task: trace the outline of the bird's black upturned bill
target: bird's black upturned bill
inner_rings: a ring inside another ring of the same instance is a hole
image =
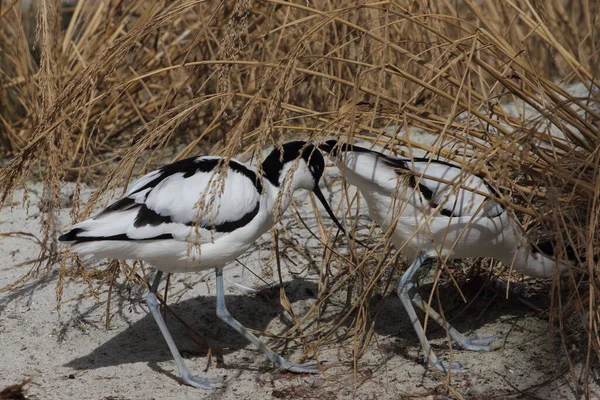
[[[348,234],[344,227],[339,221],[333,212],[326,199],[324,195],[318,186],[314,187],[313,192],[319,200],[324,207],[327,212],[338,228],[346,235]],[[363,247],[368,248],[366,244],[359,240],[354,237],[354,235],[351,235],[354,241],[355,242]]]
[[[316,196],[322,204],[329,215],[339,229],[345,234],[347,234],[346,230],[345,229],[334,214],[322,192],[318,186],[316,186],[313,190]]]

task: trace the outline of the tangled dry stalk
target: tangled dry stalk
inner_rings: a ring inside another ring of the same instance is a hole
[[[55,212],[60,208],[59,193],[63,181],[91,182],[104,177],[96,197],[83,210],[74,198],[74,219],[88,215],[100,194],[124,184],[132,176],[164,162],[194,154],[249,154],[292,136],[309,137],[316,141],[327,136],[369,140],[400,153],[418,149],[451,159],[489,177],[532,232],[540,232],[576,248],[581,261],[565,281],[569,295],[554,296],[552,314],[557,322],[576,314],[588,339],[581,359],[590,369],[600,354],[597,256],[600,183],[598,176],[600,111],[596,80],[599,70],[597,18],[600,2],[571,0],[482,2],[472,1],[365,1],[331,0],[323,2],[268,0],[146,2],[141,0],[79,2],[70,9],[50,0],[40,1],[35,12],[35,33],[20,1],[0,2],[0,154],[8,160],[0,171],[3,202],[16,186],[35,178],[44,181],[45,216],[44,253],[50,267],[57,259]],[[375,289],[375,277],[385,272],[392,261],[380,257],[368,274],[362,268],[366,254],[354,249],[329,283],[331,293],[352,286],[351,304],[345,317],[354,319],[357,357],[365,351],[371,333],[365,302]],[[409,138],[421,129],[439,136],[432,146]],[[586,95],[576,97],[565,88],[576,82],[588,88]],[[327,341],[340,319],[322,328],[321,340]],[[506,103],[516,104],[516,110],[507,110]]]

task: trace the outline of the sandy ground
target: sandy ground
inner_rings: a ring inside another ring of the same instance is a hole
[[[426,369],[418,341],[397,297],[393,294],[374,297],[370,309],[378,314],[373,341],[353,374],[351,340],[319,348],[317,360],[327,360],[324,371],[317,375],[300,375],[276,371],[264,356],[215,316],[214,275],[210,271],[194,274],[178,274],[173,277],[169,301],[171,308],[207,341],[212,350],[212,359],[207,364],[206,349],[172,316],[168,316],[168,325],[191,370],[202,377],[228,377],[221,388],[213,392],[182,385],[170,353],[145,305],[146,290],[119,279],[113,289],[110,330],[105,329],[107,294],[67,302],[57,313],[56,294],[58,271],[58,266],[46,276],[36,279],[16,290],[0,293],[0,389],[31,378],[25,392],[34,399],[199,399],[395,399],[408,398],[441,399],[454,397],[444,386],[445,377]],[[473,306],[465,310],[454,290],[448,290],[446,313],[451,316],[461,314],[454,322],[459,330],[480,335],[503,334],[496,351],[479,353],[449,349],[444,331],[431,324],[428,333],[439,356],[467,361],[471,367],[468,372],[450,376],[451,387],[462,396],[474,399],[511,398],[575,399],[583,397],[572,387],[561,341],[555,329],[549,329],[547,318],[514,299],[505,300],[497,291],[485,290]],[[242,290],[241,286],[256,287],[263,284],[234,262],[226,269],[228,309],[247,327],[273,333],[284,332],[289,319],[279,302],[278,281],[269,232],[259,240],[254,250],[239,259],[273,287],[256,291]],[[282,236],[283,267],[286,290],[296,315],[304,314],[314,302],[317,292],[321,245],[296,223],[289,209],[282,223],[289,228]],[[10,206],[0,212],[0,233],[26,232],[41,236],[40,186],[32,183],[29,210],[20,205],[22,191],[16,192]],[[15,266],[38,256],[39,246],[27,237],[2,237],[0,244],[0,287],[12,283],[29,270],[30,266]],[[273,340],[269,343],[287,358],[294,360],[310,342]],[[75,298],[87,290],[87,283],[67,280],[62,299]],[[293,237],[315,256],[312,263],[286,243]],[[299,210],[316,233],[316,219],[308,200]],[[343,300],[333,298],[327,308],[328,316],[336,315]],[[542,292],[528,300],[543,306],[548,299]],[[59,216],[61,226],[68,226],[71,221],[66,208]],[[66,184],[63,191],[66,202],[74,187]],[[471,293],[477,292],[481,282],[474,281]],[[600,398],[600,391],[591,395]]]

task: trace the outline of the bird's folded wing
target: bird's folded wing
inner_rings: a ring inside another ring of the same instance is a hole
[[[496,217],[504,213],[504,207],[492,198],[499,196],[494,188],[484,179],[476,175],[467,172],[458,166],[446,162],[419,158],[412,159],[404,158],[390,158],[386,160],[389,165],[394,167],[397,173],[409,175],[409,181],[413,188],[418,190],[423,198],[427,201],[432,208],[439,208],[442,215],[458,217],[479,215],[490,218]]]
[[[230,232],[249,223],[259,212],[262,187],[255,171],[232,159],[226,166],[216,157],[195,157],[176,162],[146,175],[137,181],[126,195],[109,206],[92,219],[87,220],[74,226],[73,240],[81,241],[100,240],[148,240],[169,238],[196,242],[200,243],[214,240],[225,233]]]

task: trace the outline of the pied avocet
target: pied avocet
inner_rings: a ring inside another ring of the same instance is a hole
[[[464,362],[454,362],[449,366],[439,360],[432,350],[417,316],[412,303],[424,311],[428,310],[430,317],[439,324],[447,328],[452,338],[463,348],[468,350],[485,351],[491,350],[490,345],[498,336],[484,338],[466,337],[450,325],[436,312],[428,307],[415,289],[414,280],[419,269],[428,258],[452,259],[491,257],[526,275],[544,278],[550,277],[558,270],[562,272],[567,266],[540,252],[541,248],[553,250],[547,246],[534,246],[527,239],[522,228],[506,208],[493,199],[497,194],[493,187],[484,179],[448,162],[419,158],[390,157],[378,152],[354,145],[330,140],[319,146],[335,159],[344,179],[350,184],[356,186],[366,201],[371,218],[387,232],[392,226],[391,241],[402,254],[412,259],[412,263],[399,282],[397,292],[410,318],[425,353],[425,358],[441,371],[463,372]]]
[[[276,216],[287,208],[294,192],[299,189],[311,190],[318,197],[335,223],[343,230],[318,186],[324,167],[324,158],[315,147],[303,141],[293,141],[273,150],[264,160],[260,172],[234,159],[227,160],[212,156],[192,157],[172,163],[148,174],[138,180],[124,197],[111,204],[94,217],[74,225],[69,232],[58,239],[69,243],[71,250],[81,255],[93,255],[95,259],[107,258],[144,260],[158,269],[147,298],[147,304],[169,347],[184,383],[206,389],[214,388],[212,383],[223,379],[210,379],[193,376],[186,367],[159,311],[156,294],[163,272],[192,272],[214,268],[216,275],[217,316],[261,350],[277,367],[295,372],[317,373],[316,364],[297,364],[289,362],[273,351],[231,316],[225,305],[224,298],[222,267],[250,248],[259,237],[274,225]]]

